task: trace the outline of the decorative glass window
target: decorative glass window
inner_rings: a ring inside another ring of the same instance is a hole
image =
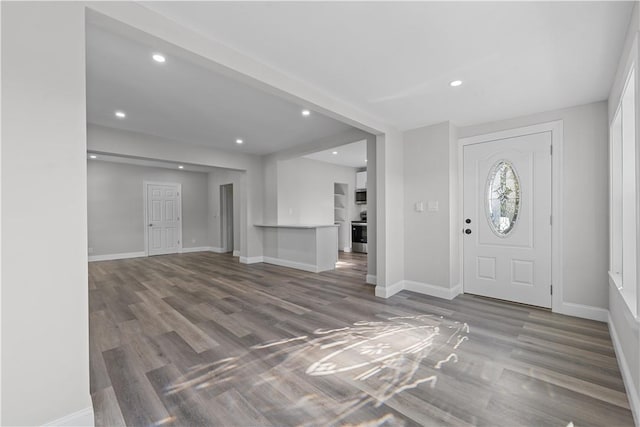
[[[516,172],[512,164],[505,160],[500,160],[493,166],[489,172],[486,188],[486,214],[490,227],[497,236],[504,237],[508,235],[513,229],[517,221],[519,211],[521,195],[520,192],[520,182]]]

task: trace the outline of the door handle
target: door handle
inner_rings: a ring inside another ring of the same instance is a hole
[[[147,225],[150,227],[152,227],[154,225],[150,223],[150,224]]]
[[[472,233],[472,230],[470,229],[466,229],[465,228],[464,233],[468,235]]]

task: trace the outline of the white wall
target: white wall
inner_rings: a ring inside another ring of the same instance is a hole
[[[2,2],[2,212],[2,395],[2,425],[39,425],[87,408],[85,423],[92,423],[89,382],[86,183],[85,66],[84,5],[72,2],[56,3]]]
[[[142,166],[95,160],[89,160],[87,168],[88,188],[88,237],[91,256],[136,252],[142,252],[145,248],[144,236],[145,230],[143,182],[148,181],[177,183],[182,184],[182,248],[210,246],[208,219],[208,177],[206,173],[175,170],[164,168]]]
[[[233,223],[234,251],[239,251],[242,233],[241,226],[242,182],[243,172],[230,170],[221,170],[209,173],[208,179],[209,185],[209,208],[208,221],[210,245],[215,248],[222,248],[221,233],[220,185],[233,184]]]
[[[314,224],[325,225],[334,223],[334,183],[345,183],[348,187],[347,196],[348,216],[347,220],[359,220],[360,207],[355,204],[355,179],[356,169],[304,158],[297,158],[288,160],[280,160],[277,165],[277,207],[278,213],[277,220],[279,224]]]
[[[263,183],[264,205],[264,214],[263,216],[265,223],[272,224],[276,224],[278,221],[278,166],[279,160],[273,156],[265,156],[263,159],[263,164],[264,178]]]
[[[241,176],[239,185],[241,197],[240,206],[240,227],[242,231],[240,244],[241,260],[246,257],[262,256],[262,232],[252,224],[262,223],[263,208],[264,178],[262,158],[257,156],[210,148],[139,133],[118,130],[96,125],[89,125],[87,143],[91,151],[99,153],[108,153],[118,155],[145,158],[239,170],[245,171]]]
[[[457,248],[457,234],[453,237],[451,231],[455,228],[455,219],[457,203],[455,189],[457,182],[457,164],[455,136],[452,132],[453,128],[448,121],[438,124],[409,131],[404,133],[404,210],[405,232],[405,280],[446,288],[458,286],[458,274],[457,270],[459,255]],[[429,202],[438,202],[438,211],[428,211]],[[420,202],[424,204],[424,212],[417,212],[414,205]]]
[[[263,164],[264,178],[263,182],[264,202],[264,218],[266,223],[283,223],[279,217],[279,181],[278,174],[279,166],[282,161],[297,159],[308,154],[333,148],[359,141],[364,139],[371,140],[373,136],[357,129],[351,129],[340,134],[314,141],[307,144],[278,152],[263,157]]]

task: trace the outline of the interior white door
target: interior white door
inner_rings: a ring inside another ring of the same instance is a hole
[[[180,189],[179,185],[171,184],[146,184],[147,198],[147,243],[148,255],[158,255],[176,253],[179,251],[181,238],[181,220],[180,216],[181,208],[181,202]]]
[[[551,307],[551,132],[539,133],[464,146],[463,169],[464,235],[463,239],[464,263],[464,292],[544,307]]]

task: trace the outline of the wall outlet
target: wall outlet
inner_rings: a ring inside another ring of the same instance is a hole
[[[88,254],[92,254],[93,253],[93,249],[94,248],[90,247],[88,249]]]
[[[191,241],[191,243],[196,243],[196,239],[194,238],[192,238]]]

